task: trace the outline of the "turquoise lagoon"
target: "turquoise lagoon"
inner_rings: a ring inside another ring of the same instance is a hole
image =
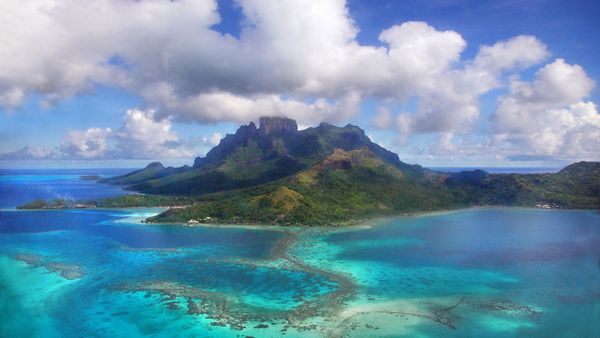
[[[376,337],[600,337],[600,214],[595,211],[575,211],[508,208],[476,208],[450,212],[383,219],[348,228],[309,227],[305,228],[150,225],[139,222],[160,209],[17,211],[11,202],[33,192],[46,198],[58,193],[76,198],[116,192],[120,189],[78,180],[78,173],[44,175],[43,171],[27,178],[14,173],[0,181],[0,337],[236,337],[323,336]]]

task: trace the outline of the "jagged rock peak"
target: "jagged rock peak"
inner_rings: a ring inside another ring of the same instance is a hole
[[[255,135],[258,129],[254,123],[255,122],[251,122],[247,125],[243,125],[239,127],[235,134],[231,135],[230,134],[226,135],[226,139],[230,140],[241,137],[243,138],[247,138],[251,135]]]
[[[318,127],[319,128],[326,129],[330,129],[335,127],[335,126],[329,123],[325,122],[321,122]]]
[[[270,117],[260,117],[259,122],[260,126],[259,128],[259,132],[264,135],[268,135],[288,133],[289,132],[294,133],[298,131],[298,127],[296,121],[292,119],[283,117]]]
[[[146,168],[164,168],[163,164],[159,162],[153,162],[149,164],[148,164]]]
[[[361,127],[349,123],[344,126],[344,129],[353,130],[358,132],[362,134],[365,134],[365,132]]]

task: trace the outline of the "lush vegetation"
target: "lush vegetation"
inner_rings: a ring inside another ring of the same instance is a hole
[[[452,175],[446,180],[446,184],[460,200],[467,204],[484,205],[529,206],[546,205],[550,207],[573,208],[586,208],[593,209],[600,208],[600,162],[580,162],[571,165],[555,174],[488,174],[482,171],[458,173]]]
[[[599,208],[600,163],[578,163],[556,174],[524,175],[491,175],[484,172],[471,172],[456,174],[428,172],[424,173],[404,172],[394,166],[387,164],[368,149],[364,148],[348,152],[338,150],[321,163],[287,178],[255,187],[206,195],[196,199],[191,207],[183,210],[170,210],[149,220],[155,222],[185,222],[191,220],[222,223],[272,223],[283,224],[326,225],[343,224],[366,218],[410,212],[428,211],[478,205],[539,206],[570,208]]]
[[[38,199],[16,207],[18,209],[52,209],[67,208],[74,202],[63,199],[44,200]]]
[[[172,207],[187,206],[193,204],[193,199],[189,197],[132,194],[128,195],[85,201],[59,199],[49,200],[37,200],[18,206],[17,209],[39,209],[92,208],[119,208],[142,207]]]
[[[189,205],[193,202],[192,198],[183,196],[181,197],[175,196],[149,195],[133,194],[131,195],[127,195],[115,197],[99,199],[89,202],[97,207],[106,208],[117,208],[140,207],[162,207],[185,206]]]

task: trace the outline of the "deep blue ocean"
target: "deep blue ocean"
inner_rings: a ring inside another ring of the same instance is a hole
[[[35,198],[63,198],[86,199],[126,193],[121,188],[78,179],[80,175],[117,175],[128,170],[89,170],[1,170],[0,180],[0,337],[343,337],[600,337],[600,214],[596,211],[547,210],[518,208],[478,208],[375,220],[359,226],[340,228],[317,227],[227,226],[197,226],[144,224],[140,221],[162,209],[17,211],[14,207]]]

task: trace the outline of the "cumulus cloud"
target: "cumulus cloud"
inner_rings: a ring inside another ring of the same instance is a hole
[[[110,62],[115,55],[120,55],[142,72],[151,70],[152,65],[165,61],[166,53],[156,53],[162,48],[168,46],[170,36],[174,36],[178,28],[195,25],[206,27],[219,21],[215,11],[216,3],[209,1],[189,1],[183,2],[102,0],[91,3],[74,0],[58,1],[44,0],[24,1],[11,0],[4,2],[0,14],[0,29],[3,33],[0,40],[0,93],[13,93],[22,91],[43,93],[50,100],[92,89],[95,83],[104,83],[128,85],[133,79],[122,72],[122,68]],[[18,104],[19,95],[13,95],[10,104]],[[159,71],[165,67],[156,67]],[[136,77],[142,77],[141,72]]]
[[[548,54],[545,45],[535,38],[530,36],[518,36],[506,41],[501,41],[491,46],[481,46],[475,58],[467,62],[463,69],[452,69],[436,79],[432,87],[420,96],[421,104],[412,124],[412,129],[421,132],[463,133],[471,130],[479,117],[479,96],[501,86],[501,78],[503,74],[516,68],[530,66],[546,58]]]
[[[538,40],[534,36],[521,35],[505,41],[501,41],[491,46],[482,46],[472,63],[472,69],[482,72],[493,71],[500,71],[517,67],[524,68],[534,65],[548,56],[548,52],[545,45]]]
[[[359,113],[363,99],[373,97],[402,105],[411,100],[416,103],[411,110],[379,111],[372,122],[375,127],[397,130],[401,142],[414,133],[437,133],[448,136],[469,133],[480,123],[479,96],[505,85],[507,77],[543,61],[550,55],[545,45],[533,36],[521,35],[480,48],[472,60],[461,57],[468,43],[458,32],[438,29],[424,22],[407,22],[382,30],[377,45],[362,45],[356,40],[359,30],[349,13],[345,0],[304,1],[237,0],[243,16],[239,38],[218,32],[212,27],[221,21],[216,0],[194,1],[141,1],[99,0],[92,2],[73,0],[41,0],[29,1],[7,0],[0,16],[0,106],[17,108],[30,93],[42,94],[47,104],[90,89],[99,84],[119,87],[139,95],[152,110],[127,112],[123,127],[109,133],[101,129],[72,132],[61,144],[61,151],[76,156],[135,156],[139,154],[178,156],[191,153],[186,142],[178,139],[171,129],[173,122],[208,123],[226,121],[244,123],[266,114],[291,116],[304,126],[323,121],[342,122]],[[583,115],[594,121],[590,102],[584,101],[593,85],[583,70],[559,59],[539,71],[533,83],[512,80],[509,94],[501,99],[494,120],[497,143],[537,147],[535,153],[556,153],[588,139],[592,122],[573,122],[567,127],[556,127],[548,117],[553,114],[563,119]],[[514,122],[522,115],[535,126],[540,140],[556,136],[560,139],[545,150],[527,139],[524,123]],[[109,145],[102,143],[103,134]]]
[[[306,124],[324,121],[336,122],[357,114],[363,97],[373,96],[403,100],[419,96],[420,106],[414,115],[413,132],[465,130],[478,117],[477,96],[489,89],[476,89],[486,75],[494,80],[496,72],[516,66],[534,63],[545,55],[545,47],[533,37],[521,37],[482,49],[466,70],[461,68],[461,54],[467,43],[458,32],[438,30],[424,22],[408,22],[388,28],[379,35],[382,46],[360,45],[356,39],[358,30],[349,14],[344,0],[314,1],[293,1],[239,0],[243,16],[240,39],[216,32],[211,27],[220,20],[216,1],[135,1],[99,0],[91,4],[75,0],[60,1],[38,0],[24,4],[17,0],[8,2],[0,15],[0,28],[4,31],[0,56],[0,104],[12,108],[23,100],[25,93],[40,92],[50,101],[92,88],[97,82],[120,86],[141,95],[157,110],[156,118],[172,116],[177,120],[202,122],[223,121],[247,122],[265,114],[288,115]],[[28,25],[16,24],[26,17]]]
[[[514,155],[549,156],[568,158],[582,157],[598,158],[600,146],[600,116],[594,103],[584,100],[590,93],[595,83],[590,79],[580,66],[567,64],[563,59],[558,59],[540,69],[531,83],[515,79],[512,83],[510,93],[500,98],[498,108],[493,117],[494,127],[497,134],[495,138],[496,143],[507,147]]]
[[[487,160],[494,159],[500,159],[503,155],[494,146],[491,141],[483,142],[474,140],[464,135],[458,135],[451,133],[439,133],[436,137],[423,152],[435,158],[449,160],[473,161],[473,159],[483,159]]]
[[[390,68],[390,75],[394,77],[392,84],[395,88],[389,95],[396,96],[400,93],[406,97],[424,89],[429,89],[435,86],[435,79],[442,73],[446,72],[452,64],[460,59],[460,55],[466,46],[466,42],[458,33],[451,31],[439,31],[424,22],[406,22],[383,31],[378,38],[389,45],[387,53],[389,60],[385,60]]]
[[[14,151],[0,154],[0,159],[5,160],[68,159],[162,159],[189,158],[196,156],[199,150],[216,145],[223,136],[217,132],[208,137],[181,140],[172,129],[172,124],[170,118],[158,119],[154,117],[155,111],[151,110],[130,109],[125,112],[121,126],[117,129],[93,127],[83,130],[70,130],[63,137],[59,146],[54,149],[42,147],[24,147]]]
[[[379,106],[381,107],[378,107],[376,112],[372,119],[371,123],[375,128],[380,129],[388,129],[392,128],[393,124],[393,117],[391,113],[389,108],[383,106]]]
[[[407,66],[406,70],[396,72],[403,75],[403,80],[408,87],[404,95],[419,98],[416,110],[412,112],[403,111],[397,114],[397,125],[386,123],[388,129],[397,129],[404,138],[407,133],[464,133],[473,129],[479,118],[479,96],[502,85],[501,78],[506,72],[533,65],[547,57],[548,53],[545,45],[532,36],[518,36],[508,40],[498,42],[491,46],[481,46],[474,59],[464,62],[462,67],[453,66],[460,58],[460,54],[465,46],[464,40],[454,32],[440,32],[422,23],[407,23],[393,28],[394,34],[383,32],[399,39],[390,46],[403,46],[397,51],[392,49],[390,53],[402,52],[397,61],[400,67]],[[387,116],[377,113],[376,118],[384,118]],[[413,52],[420,49],[421,53]],[[404,80],[413,77],[411,81]]]
[[[155,111],[151,110],[130,109],[126,111],[121,128],[113,135],[116,145],[114,157],[125,158],[172,158],[189,157],[193,156],[192,151],[183,146],[177,136],[172,130],[172,124],[169,118],[158,120],[154,118]]]
[[[83,131],[69,131],[64,137],[61,143],[60,148],[61,153],[70,158],[81,158],[86,159],[103,157],[108,149],[107,139],[112,132],[110,128],[90,128]]]
[[[0,106],[2,106],[10,109],[18,107],[22,102],[24,98],[25,94],[22,88],[18,87],[10,87],[12,88],[7,88],[4,92],[0,92]]]
[[[308,102],[292,98],[284,99],[278,94],[243,96],[221,91],[215,91],[185,98],[181,98],[176,95],[173,88],[167,84],[163,83],[155,87],[147,89],[144,93],[145,97],[161,100],[161,104],[165,109],[159,113],[161,117],[165,117],[167,112],[174,111],[178,112],[176,117],[179,121],[190,122],[246,121],[257,120],[260,116],[269,115],[287,116],[302,122],[313,123],[319,121],[339,122],[348,117],[357,114],[360,108],[360,96],[354,92],[349,93],[334,102],[321,98]]]
[[[484,134],[485,138],[470,139],[468,134],[440,133],[431,143],[427,149],[420,149],[422,155],[427,154],[439,159],[471,159],[476,158],[490,160],[504,159],[521,161],[540,160],[569,161],[585,159],[596,160],[600,157],[600,116],[596,104],[585,99],[594,88],[594,83],[580,66],[568,64],[562,59],[557,59],[538,70],[533,81],[527,82],[514,77],[511,82],[509,93],[498,98],[498,106],[491,119],[491,134]]]
[[[55,159],[59,158],[58,153],[54,150],[42,147],[36,147],[26,146],[14,151],[0,154],[0,160],[44,160]]]
[[[216,132],[209,137],[203,137],[202,140],[205,145],[214,146],[218,145],[223,137],[224,136],[220,133]]]

